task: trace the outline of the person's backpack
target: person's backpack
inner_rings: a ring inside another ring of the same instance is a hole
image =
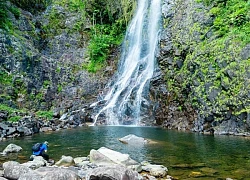
[[[32,151],[37,152],[39,151],[41,146],[42,146],[42,143],[37,143],[32,146]]]

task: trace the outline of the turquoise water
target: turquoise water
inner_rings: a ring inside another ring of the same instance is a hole
[[[8,158],[22,162],[27,161],[31,153],[31,145],[37,142],[49,141],[49,149],[48,153],[53,160],[59,160],[62,155],[69,155],[73,157],[87,156],[91,149],[97,149],[101,147],[106,147],[130,155],[130,157],[140,162],[145,160],[155,164],[161,164],[167,167],[171,176],[181,179],[224,179],[228,177],[234,179],[250,179],[250,139],[244,137],[224,136],[215,136],[184,132],[173,131],[160,128],[144,127],[107,126],[97,126],[93,127],[85,127],[68,130],[63,130],[56,132],[42,133],[27,137],[22,138],[10,139],[6,141],[0,142],[0,150],[2,151],[8,144],[13,143],[22,147],[23,151],[17,155],[13,155]],[[118,139],[129,134],[134,134],[157,142],[153,144],[134,146],[120,143]],[[2,156],[1,161],[7,161]]]

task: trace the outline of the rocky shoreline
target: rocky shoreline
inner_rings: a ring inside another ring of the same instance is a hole
[[[2,121],[0,123],[0,141],[9,138],[20,137],[25,136],[29,136],[37,133],[49,131],[57,131],[61,129],[67,129],[84,126],[87,126],[87,124],[93,122],[93,119],[92,119],[88,110],[92,109],[91,107],[86,105],[85,108],[67,113],[64,113],[61,117],[56,111],[53,115],[53,119],[49,120],[45,118],[38,117],[34,114],[24,115],[23,116],[20,120],[16,122]]]
[[[141,162],[140,163],[130,158],[129,154],[123,154],[119,152],[109,149],[105,147],[102,147],[97,150],[92,149],[87,157],[78,157],[74,158],[70,156],[62,156],[60,160],[55,163],[53,160],[46,161],[40,156],[33,156],[33,160],[24,163],[20,163],[15,161],[8,161],[3,163],[2,167],[2,171],[0,171],[0,179],[3,180],[7,179],[16,180],[47,180],[51,179],[58,180],[95,180],[99,179],[112,180],[116,179],[141,180],[147,180],[145,179],[154,180],[163,178],[167,180],[175,179],[168,174],[168,168],[162,165],[151,164],[145,161]],[[7,156],[12,153],[17,153],[22,151],[22,147],[18,146],[14,144],[10,144],[3,150],[2,155]],[[128,137],[124,137],[122,141],[126,138],[126,143],[134,142],[141,143],[146,143],[145,139],[132,135]]]
[[[57,113],[53,113],[53,118],[50,120],[43,118],[38,117],[31,115],[24,115],[18,122],[14,122],[4,121],[0,122],[0,141],[10,138],[21,137],[26,136],[30,136],[34,134],[39,133],[50,131],[58,131],[62,129],[68,129],[85,126],[91,125],[93,122],[93,118],[91,114],[94,107],[91,107],[91,105],[86,105],[83,109],[70,112],[66,113],[61,116]],[[250,137],[250,132],[237,132],[223,131],[223,129],[219,129],[217,130],[205,131],[199,132],[205,134],[228,135],[241,136]]]

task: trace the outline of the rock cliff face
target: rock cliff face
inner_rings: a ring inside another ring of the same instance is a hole
[[[223,1],[215,0],[214,2],[207,0],[163,0],[162,5],[163,20],[158,59],[159,68],[151,82],[152,86],[151,91],[152,102],[156,102],[155,111],[156,123],[170,129],[189,130],[201,132],[210,132],[220,134],[245,134],[250,131],[250,46],[249,3],[243,0],[236,3],[231,0]],[[89,61],[85,56],[89,40],[89,36],[85,33],[93,24],[81,15],[78,11],[70,9],[68,5],[62,6],[61,2],[48,6],[44,12],[36,14],[21,9],[8,2],[9,9],[17,8],[20,14],[8,10],[8,16],[13,25],[13,31],[0,30],[0,105],[6,105],[13,108],[25,109],[29,111],[48,110],[54,110],[57,118],[66,113],[81,109],[83,104],[94,102],[99,91],[103,89],[109,78],[114,72],[116,62],[119,57],[119,50],[115,50],[109,58],[106,68],[94,74],[83,69],[83,64]],[[0,120],[5,120],[18,114],[9,115],[0,110]],[[109,1],[112,8],[119,9],[119,4]],[[226,18],[221,18],[221,14]]]
[[[36,111],[40,110],[47,111],[53,109],[59,112],[61,115],[66,112],[75,110],[80,108],[82,104],[90,102],[94,100],[98,94],[99,90],[103,88],[109,76],[113,72],[112,68],[105,69],[101,72],[96,74],[90,73],[81,66],[89,60],[85,58],[86,47],[89,40],[88,36],[84,34],[84,30],[89,28],[91,25],[87,20],[83,20],[81,14],[76,11],[71,11],[62,6],[53,4],[47,7],[46,11],[36,14],[25,11],[8,2],[7,5],[10,7],[14,7],[21,12],[17,18],[9,11],[10,20],[13,25],[13,32],[8,32],[0,29],[0,62],[1,66],[0,71],[1,75],[0,102],[13,108],[28,109],[31,111]],[[116,59],[115,55],[112,60]]]
[[[163,86],[165,85],[165,93],[158,94],[160,106],[156,116],[158,123],[162,123],[164,127],[179,129],[188,129],[200,132],[213,132],[219,134],[240,134],[249,131],[250,116],[249,112],[250,84],[249,80],[250,76],[250,64],[249,37],[249,21],[244,19],[249,19],[249,12],[245,11],[239,15],[235,15],[237,12],[237,5],[230,1],[224,2],[216,1],[212,3],[209,1],[187,0],[164,0],[162,9],[163,13],[163,28],[161,36],[161,43],[159,59],[159,65],[162,74],[161,79],[153,83]],[[241,9],[249,7],[246,2],[241,1]],[[224,22],[221,23],[220,13],[224,13]],[[237,19],[243,17],[239,24]],[[232,11],[227,14],[228,9]]]

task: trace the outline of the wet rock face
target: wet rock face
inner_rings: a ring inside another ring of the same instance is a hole
[[[178,30],[183,29],[182,35],[180,35],[180,39],[181,43],[185,43],[185,38],[187,38],[188,33],[189,29],[188,28],[192,22],[189,21],[191,14],[190,9],[194,8],[191,1],[183,1],[177,2],[173,0],[163,0],[162,12],[164,20],[163,28],[161,34],[160,47],[161,45],[160,51],[158,55],[158,63],[159,69],[156,78],[152,79],[151,85],[152,83],[151,92],[152,96],[156,99],[157,104],[155,114],[156,123],[170,129],[186,130],[190,130],[193,126],[193,122],[196,116],[196,112],[195,111],[190,104],[183,104],[187,95],[186,92],[172,92],[171,88],[174,79],[170,76],[175,76],[175,69],[181,69],[186,55],[186,50],[181,51],[175,46],[173,36],[176,30],[173,28],[177,28]],[[195,39],[198,41],[198,35],[194,35]],[[177,83],[181,83],[181,77],[178,77],[179,82]],[[198,21],[202,21],[201,19]]]
[[[210,132],[218,134],[232,134],[247,133],[249,130],[249,114],[247,111],[249,104],[246,100],[249,94],[248,88],[250,83],[243,79],[249,79],[249,65],[245,63],[249,56],[249,44],[245,45],[232,51],[231,47],[237,46],[234,41],[228,40],[222,44],[219,43],[221,37],[217,36],[214,27],[213,29],[214,17],[209,10],[213,7],[191,0],[183,1],[168,0],[164,0],[162,8],[163,18],[163,28],[161,34],[160,47],[160,51],[158,55],[158,64],[163,76],[153,79],[151,91],[159,104],[156,113],[156,122],[168,128],[181,129],[187,129],[200,132]],[[165,85],[166,93],[159,88]],[[232,64],[238,64],[240,61],[243,65],[235,66]],[[231,91],[234,94],[229,95]],[[222,56],[220,52],[224,52]]]
[[[81,20],[81,15],[76,12],[70,12],[58,5],[56,6],[49,6],[44,13],[39,14],[31,14],[31,12],[25,11],[20,9],[20,18],[15,18],[11,13],[11,20],[14,27],[21,31],[17,34],[12,34],[0,29],[0,62],[1,66],[0,73],[11,83],[0,84],[1,89],[0,94],[4,94],[0,99],[0,103],[7,104],[16,108],[25,108],[39,110],[50,110],[52,106],[57,108],[62,113],[78,109],[83,104],[96,98],[95,94],[97,95],[99,91],[106,83],[107,79],[110,74],[105,73],[100,75],[91,74],[82,68],[82,64],[86,62],[84,57],[88,39],[88,37],[84,35],[82,31],[74,29],[75,25]],[[61,23],[57,26],[53,20],[52,16],[56,16]],[[0,112],[0,120],[6,120],[6,113]],[[89,24],[87,22],[83,25],[89,28]]]

